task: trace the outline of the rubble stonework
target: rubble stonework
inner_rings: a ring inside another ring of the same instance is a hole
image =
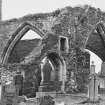
[[[56,82],[55,83],[55,77],[52,82],[48,81],[44,81],[43,86],[46,90],[46,82],[48,86],[49,86],[48,82],[53,83],[51,86],[56,85],[55,87],[57,86],[57,82],[61,83],[60,88],[62,88],[58,90],[65,92],[67,88],[66,87],[66,83],[68,87],[74,87],[76,92],[81,90],[82,92],[83,88],[85,88],[84,84],[86,85],[89,72],[90,55],[84,49],[88,49],[92,51],[98,55],[102,60],[105,60],[104,42],[104,38],[100,37],[98,34],[104,35],[99,31],[104,27],[105,15],[105,13],[101,11],[100,10],[90,6],[86,6],[82,7],[66,7],[60,10],[57,10],[51,13],[43,14],[30,15],[17,19],[13,19],[6,21],[1,21],[0,26],[0,54],[1,70],[3,70],[2,67],[3,67],[8,71],[10,71],[12,67],[10,69],[6,69],[7,66],[16,64],[16,75],[19,69],[19,71],[21,71],[25,72],[24,86],[24,92],[23,93],[28,97],[32,96],[31,92],[32,93],[35,93],[39,89],[42,78],[42,75],[44,75],[41,70],[41,65],[44,58],[46,58],[50,60],[53,66],[54,70],[55,71],[51,74],[53,75],[53,73],[58,74],[57,77],[58,78]],[[19,40],[30,30],[32,30],[42,37],[38,40],[22,41]],[[74,81],[73,86],[71,86],[70,80],[71,72],[74,72],[74,76],[72,80],[71,81]],[[28,84],[32,85],[32,87],[29,87],[29,92],[27,90],[26,87],[28,87],[25,83]],[[51,90],[56,91],[54,88]],[[30,46],[32,47],[27,47],[25,46]],[[55,57],[57,59],[52,59]],[[78,85],[78,84],[82,84],[83,85]],[[25,93],[27,92],[27,96]],[[85,75],[84,77],[82,76]]]
[[[85,41],[87,38],[89,34],[93,29],[96,25],[98,23],[102,21],[103,21],[104,24],[105,19],[104,12],[100,12],[102,11],[98,9],[96,9],[93,7],[87,6],[83,6],[85,7],[77,7],[71,8],[73,7],[67,7],[60,10],[58,10],[54,12],[46,14],[40,14],[24,16],[24,17],[17,19],[13,19],[6,21],[4,21],[0,23],[1,25],[0,31],[1,33],[1,42],[0,40],[1,46],[1,54],[3,50],[3,49],[6,45],[9,39],[11,39],[11,37],[13,34],[17,29],[20,26],[25,22],[27,22],[33,26],[37,27],[41,32],[45,34],[50,32],[54,32],[53,33],[65,36],[69,36],[70,40],[70,48],[74,47],[74,44],[72,47],[72,45],[75,40],[75,37],[77,40],[76,45],[81,46],[85,45],[81,43],[85,43]],[[43,24],[47,24],[47,26],[45,25]],[[50,30],[52,31],[47,31]]]

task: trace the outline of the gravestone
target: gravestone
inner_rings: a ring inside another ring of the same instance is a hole
[[[4,83],[2,80],[2,90],[1,101],[2,105],[18,105],[18,101],[19,91],[21,87],[20,86],[20,82],[21,84],[22,80],[20,80],[20,78],[18,74],[16,75],[15,73],[15,76],[13,76],[9,75],[8,78],[9,78],[7,82],[6,79]],[[19,78],[16,78],[17,77]]]
[[[2,98],[1,96],[2,100],[1,98],[2,102],[1,101],[2,105],[18,105],[17,102],[18,97],[17,96],[17,92],[14,84],[12,83],[6,85],[2,85]]]
[[[105,75],[105,62],[102,62],[101,67],[101,74],[104,75]]]
[[[90,78],[89,84],[88,93],[89,101],[94,102],[98,101],[99,100],[98,93],[98,77],[96,73],[95,72],[95,66],[93,61],[90,69],[90,76],[89,80]]]

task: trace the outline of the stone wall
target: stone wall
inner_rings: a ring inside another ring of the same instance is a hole
[[[76,77],[78,88],[80,91],[85,92],[87,91],[87,85],[89,81],[88,80],[90,72],[90,54],[88,52],[84,51],[84,52],[80,50],[77,50],[77,66]]]
[[[62,56],[63,57],[65,62],[66,62],[67,71],[67,75],[69,75],[71,71],[74,71],[75,73],[80,70],[77,69],[78,64],[77,59],[77,51],[76,49],[83,49],[87,46],[86,45],[87,40],[91,33],[90,33],[94,28],[99,21],[105,21],[105,13],[100,11],[99,9],[96,9],[92,7],[86,6],[82,7],[73,7],[75,8],[70,7],[66,7],[60,10],[58,10],[54,12],[46,14],[40,14],[24,16],[24,17],[17,19],[13,19],[6,21],[2,21],[0,24],[0,56],[2,56],[4,49],[7,45],[9,41],[14,34],[13,34],[25,21],[33,26],[37,27],[39,31],[43,33],[45,35],[42,40],[42,44],[41,42],[40,46],[34,46],[37,47],[37,50],[32,50],[32,52],[28,57],[29,61],[32,61],[31,64],[37,63],[35,64],[39,65],[40,63],[40,62],[46,55],[49,51],[54,51],[58,53],[58,46],[59,36],[63,36],[67,37],[69,41],[68,40],[69,45],[69,49],[68,53],[64,52],[60,52],[60,56]],[[87,67],[84,67],[82,64],[79,68],[83,70],[84,69],[88,72]],[[96,47],[98,46],[100,49],[100,47],[98,44]],[[102,49],[101,52],[104,50],[101,46]],[[99,55],[101,54],[99,53],[95,52]],[[31,63],[28,62],[27,64],[27,65]],[[81,53],[80,53],[80,55],[84,55]],[[97,39],[96,37],[95,41]],[[83,50],[79,51],[81,52]],[[104,57],[102,56],[101,56],[102,58]],[[1,62],[1,58],[0,60]]]
[[[66,7],[60,10],[57,10],[51,13],[44,14],[28,15],[18,19],[13,19],[6,21],[2,21],[0,24],[0,50],[1,54],[8,41],[19,26],[25,22],[27,22],[34,26],[36,26],[39,30],[45,34],[49,32],[51,33],[52,32],[55,34],[63,35],[64,36],[68,36],[70,41],[70,49],[74,48],[74,44],[78,46],[79,47],[83,47],[86,40],[89,34],[95,25],[100,21],[105,21],[105,13],[100,11],[99,9],[96,9],[92,7],[86,6],[82,7],[73,7],[75,8],[70,7]],[[76,39],[76,44],[74,43],[75,41]]]

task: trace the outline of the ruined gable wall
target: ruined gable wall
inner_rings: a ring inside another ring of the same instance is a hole
[[[105,21],[105,13],[104,13],[99,10],[92,7],[85,6],[83,7],[73,7],[75,8],[70,7],[66,7],[60,10],[55,11],[51,13],[45,14],[40,14],[24,16],[24,17],[17,19],[13,19],[6,21],[1,22],[0,25],[0,52],[1,54],[8,41],[11,37],[11,36],[16,30],[19,26],[25,22],[28,22],[34,26],[36,26],[41,32],[45,33],[45,34],[49,32],[49,33],[53,32],[55,34],[66,36],[68,36],[70,41],[69,40],[70,48],[73,48],[74,46],[74,44],[80,47],[83,47],[84,44],[89,34],[89,33],[92,29],[100,20]],[[75,42],[76,39],[76,44]]]
[[[25,22],[27,22],[35,26],[42,32],[46,35],[48,33],[52,33],[56,36],[54,37],[45,37],[46,38],[42,40],[42,44],[43,46],[41,50],[41,54],[39,53],[40,55],[35,57],[35,61],[37,60],[43,59],[40,57],[44,56],[45,53],[46,55],[46,51],[57,49],[57,48],[58,47],[53,45],[57,45],[59,35],[66,36],[68,37],[69,41],[69,53],[67,54],[62,54],[66,62],[67,68],[67,70],[71,71],[71,69],[74,70],[76,70],[76,65],[75,65],[77,60],[76,57],[76,52],[75,48],[77,47],[81,48],[84,47],[85,42],[89,34],[89,33],[96,24],[101,20],[105,21],[105,14],[100,11],[96,10],[97,9],[90,7],[92,8],[87,9],[87,6],[86,8],[78,7],[73,8],[71,7],[68,7],[64,8],[59,11],[58,9],[54,15],[53,13],[49,14],[45,15],[47,14],[34,15],[30,16],[31,15],[18,19],[11,20],[9,21],[5,21],[0,23],[0,52],[1,54],[8,41],[19,26]],[[54,38],[56,39],[54,40],[53,38]]]
[[[46,14],[42,14],[30,15],[17,19],[7,20],[9,21],[4,21],[0,23],[0,55],[2,54],[3,50],[7,43],[9,39],[11,39],[12,34],[14,33],[19,26],[25,22],[27,22],[34,26],[35,26],[42,32],[46,35],[48,33],[52,33],[55,35],[60,36],[58,35],[66,36],[68,37],[69,43],[69,53],[66,55],[64,54],[65,59],[68,69],[71,67],[76,68],[72,66],[75,64],[72,62],[76,62],[76,53],[75,49],[76,47],[83,48],[85,44],[87,38],[89,34],[95,25],[100,21],[105,21],[105,13],[100,11],[101,10],[96,9],[92,7],[85,6],[83,7],[73,7],[75,8],[70,7],[66,7],[60,10],[58,10],[54,12]],[[53,40],[52,39],[48,40],[48,38],[43,39],[44,42],[42,43],[42,47],[44,44],[44,46],[41,53],[43,56],[46,52],[47,51],[53,49],[54,45],[52,48],[53,42]],[[57,45],[56,44],[54,49],[57,49]],[[49,45],[48,43],[51,42],[52,40],[52,44]],[[37,60],[37,57],[36,58]]]
[[[41,32],[45,34],[45,33],[50,32],[51,32],[51,27],[53,24],[54,19],[55,19],[53,15],[54,15],[53,13],[49,14],[51,13],[47,14],[39,14],[26,16],[18,19],[13,19],[6,21],[1,22],[0,25],[0,56],[9,39],[11,39],[11,38],[13,34],[17,29],[19,27],[25,22],[27,22],[32,25],[38,28]]]
[[[25,22],[27,22],[35,26],[42,32],[46,35],[48,33],[52,33],[55,35],[60,36],[58,35],[67,36],[69,40],[69,51],[68,55],[64,55],[66,60],[67,65],[69,65],[66,67],[70,68],[71,64],[73,68],[73,63],[71,62],[75,62],[75,57],[76,53],[75,48],[77,47],[81,48],[84,47],[86,40],[89,34],[95,25],[100,21],[105,21],[105,13],[100,11],[101,10],[96,9],[92,7],[85,6],[83,7],[77,7],[71,8],[73,7],[67,7],[60,10],[58,10],[52,13],[44,14],[39,14],[26,16],[18,19],[13,19],[8,21],[4,21],[0,23],[0,53],[2,53],[4,48],[6,45],[8,41],[19,26]],[[42,43],[44,45],[45,43],[44,49],[43,47],[42,52],[43,54],[46,53],[46,49],[50,50],[50,49],[52,45],[48,46],[48,39],[46,38],[42,40],[46,40]]]
[[[7,42],[9,38],[11,38],[12,33],[16,31],[16,30],[22,23],[26,22],[26,21],[35,26],[39,28],[38,29],[44,33],[49,32],[53,32],[62,35],[67,35],[72,38],[76,36],[74,35],[75,31],[75,24],[80,22],[80,23],[77,28],[78,33],[78,37],[82,37],[80,39],[83,37],[85,39],[92,27],[93,26],[100,20],[105,21],[105,13],[102,12],[92,7],[89,7],[89,10],[87,6],[83,6],[85,7],[77,7],[71,8],[73,7],[67,7],[60,10],[55,11],[51,13],[45,14],[40,14],[24,16],[24,17],[17,19],[13,19],[6,21],[1,22],[0,25],[0,39],[3,40],[1,39],[5,40],[4,42]],[[0,44],[2,46],[5,44],[2,42],[4,41],[0,41],[3,44]],[[2,50],[2,47],[1,48]]]

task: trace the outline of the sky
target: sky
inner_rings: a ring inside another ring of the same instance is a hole
[[[78,6],[84,6],[86,4],[90,5],[94,7],[99,8],[103,11],[105,11],[105,0],[2,0],[3,4],[2,2],[2,20],[6,20],[14,18],[18,18],[28,14],[42,13],[51,12],[57,9],[58,9],[68,6],[73,6],[71,7]],[[91,61],[94,61],[96,66],[96,72],[100,71],[101,67],[101,62],[102,62],[100,58],[99,58],[94,54],[91,52],[90,51],[91,55]]]
[[[93,6],[97,8],[99,8],[104,11],[105,11],[105,0],[2,0],[3,2],[3,20],[5,19],[9,19],[17,17],[20,17],[27,14],[37,13],[41,13],[50,12],[55,10],[59,8],[62,8],[66,6],[73,6],[82,5],[82,6],[86,4]]]

